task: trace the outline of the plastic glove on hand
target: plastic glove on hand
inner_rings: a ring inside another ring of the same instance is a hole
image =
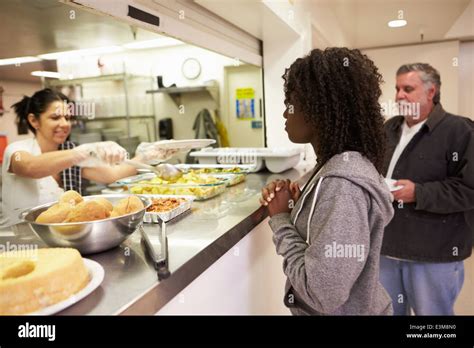
[[[159,162],[163,162],[168,160],[174,156],[180,150],[176,149],[163,148],[163,142],[157,141],[159,142],[150,143],[144,142],[139,144],[136,150],[136,156],[135,160],[137,160],[143,163],[151,164]]]
[[[106,142],[89,143],[80,145],[72,149],[78,154],[78,161],[76,165],[83,167],[111,166],[122,162],[128,157],[128,153],[123,147],[112,141],[104,141]]]

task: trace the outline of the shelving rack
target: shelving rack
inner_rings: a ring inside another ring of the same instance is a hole
[[[130,118],[151,118],[155,119],[155,115],[142,115],[132,116],[130,112],[129,95],[129,88],[128,84],[131,79],[148,79],[150,82],[150,86],[153,87],[154,83],[154,78],[150,76],[136,75],[124,73],[118,73],[116,74],[108,74],[88,77],[84,77],[68,79],[62,79],[58,80],[54,79],[44,79],[43,82],[44,87],[51,87],[79,86],[81,90],[81,97],[83,94],[84,83],[115,81],[123,83],[123,89],[125,100],[125,115],[119,116],[98,116],[91,119],[81,118],[81,120],[85,122],[102,121],[116,120],[121,119],[126,119],[127,135],[129,138],[131,135]],[[153,138],[156,138],[156,123],[154,119],[153,124],[154,133]],[[154,101],[152,97],[152,107],[154,111]]]

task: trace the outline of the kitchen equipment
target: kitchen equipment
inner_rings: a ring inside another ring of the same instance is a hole
[[[106,128],[101,130],[102,136],[104,141],[112,141],[117,142],[119,139],[120,138],[124,136],[124,131],[120,128]]]
[[[101,132],[94,132],[92,133],[83,133],[77,134],[77,142],[79,145],[81,144],[98,142],[102,141],[102,137],[100,133]]]
[[[162,163],[156,166],[153,166],[141,163],[137,161],[129,160],[128,159],[123,162],[130,165],[138,169],[143,169],[148,170],[156,174],[163,179],[169,181],[174,181],[180,178],[184,174],[181,170],[174,166],[170,164],[166,163]]]
[[[170,274],[168,264],[168,243],[166,233],[166,223],[162,220],[161,227],[159,232],[160,248],[160,253],[157,253],[153,244],[149,236],[142,226],[140,226],[140,230],[142,238],[149,256],[151,257],[154,266],[157,271],[158,278],[160,281],[168,278]]]
[[[173,130],[172,119],[170,118],[167,118],[159,120],[159,136],[160,140],[168,140],[173,138]]]
[[[57,202],[53,202],[45,204],[26,210],[20,214],[20,219],[28,223],[34,233],[48,245],[54,247],[67,247],[76,248],[82,254],[88,254],[95,253],[107,250],[117,246],[132,234],[141,223],[146,210],[151,204],[150,200],[144,196],[140,196],[145,208],[137,212],[117,217],[113,217],[101,220],[87,222],[42,224],[34,222],[39,215]],[[121,199],[128,197],[130,194],[112,194],[106,195],[85,196],[83,200],[89,200],[101,197],[107,199],[114,205]]]
[[[289,147],[287,148],[205,148],[198,151],[191,152],[189,156],[197,157],[200,164],[250,164],[254,167],[253,172],[261,171],[266,166],[268,170],[274,173],[279,173],[289,169],[297,165],[301,157],[302,148],[295,148]]]
[[[168,181],[174,181],[182,177],[183,173],[180,169],[171,164],[166,163],[162,163],[158,165],[157,164],[156,168],[160,174],[161,178]]]
[[[120,137],[118,140],[119,145],[120,145],[127,150],[127,151],[130,155],[131,158],[135,155],[135,151],[137,147],[140,143],[140,138],[137,136],[133,136],[131,137]]]
[[[104,122],[96,121],[92,122],[87,122],[85,126],[86,132],[89,133],[101,133],[102,129],[104,129],[105,125]]]

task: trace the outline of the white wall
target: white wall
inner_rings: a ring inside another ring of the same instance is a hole
[[[460,46],[459,63],[459,114],[463,116],[469,117],[474,120],[474,40],[469,42],[461,42]]]
[[[193,124],[197,113],[205,107],[212,111],[216,106],[214,101],[207,93],[203,92],[182,95],[181,102],[184,106],[183,113],[167,94],[144,95],[144,90],[152,88],[157,90],[156,75],[162,75],[165,87],[175,83],[178,87],[202,85],[211,79],[217,81],[219,88],[221,117],[230,132],[227,113],[228,108],[225,103],[224,92],[224,66],[235,66],[236,60],[221,55],[201,48],[189,45],[180,45],[170,47],[145,50],[129,51],[122,53],[104,55],[101,59],[105,65],[105,73],[121,73],[125,64],[126,73],[151,76],[154,80],[151,88],[148,81],[138,79],[135,86],[130,86],[130,106],[132,114],[136,114],[135,110],[142,109],[141,104],[148,104],[144,109],[148,111],[154,97],[155,107],[154,113],[157,120],[170,117],[173,121],[175,139],[194,138]],[[74,60],[58,61],[58,71],[66,77],[73,73],[75,77],[97,75],[101,72],[97,69],[97,57],[90,57],[86,59],[78,58]],[[108,82],[103,84],[96,83],[83,91],[86,98],[92,98],[110,95],[124,95],[121,85]],[[190,57],[198,59],[201,64],[201,75],[195,80],[187,80],[182,74],[181,67],[184,60]],[[134,129],[131,135],[140,135],[143,130]]]
[[[188,314],[203,315],[290,315],[289,310],[283,305],[284,287],[286,278],[282,270],[282,258],[275,253],[275,248],[272,242],[272,232],[268,225],[268,219],[265,219],[246,236],[168,303],[156,314],[161,315],[184,315]]]
[[[396,47],[363,50],[375,63],[383,77],[385,82],[382,86],[382,92],[381,103],[395,102],[395,86],[396,80],[395,75],[398,68],[402,65],[408,63],[420,62],[429,63],[440,72],[442,85],[441,88],[441,102],[445,110],[455,114],[459,111],[459,80],[460,68],[454,65],[459,56],[459,41],[446,42],[417,45],[400,46]]]
[[[288,136],[284,129],[284,122],[283,113],[285,109],[284,102],[283,80],[281,77],[286,69],[299,57],[306,55],[311,50],[312,42],[312,29],[309,10],[310,4],[306,1],[294,2],[293,6],[280,2],[272,2],[266,1],[266,5],[272,7],[263,13],[263,30],[264,74],[266,129],[267,147],[296,146],[288,140]],[[314,160],[315,156],[311,146],[305,145],[306,159]]]
[[[30,96],[42,88],[41,83],[34,83],[14,81],[0,81],[0,85],[4,88],[3,99],[3,105],[5,109],[4,115],[0,117],[0,132],[7,134],[9,144],[10,143],[20,140],[33,137],[31,132],[27,135],[18,135],[16,123],[15,124],[16,115],[11,107],[11,105],[21,100],[25,94],[26,95]]]

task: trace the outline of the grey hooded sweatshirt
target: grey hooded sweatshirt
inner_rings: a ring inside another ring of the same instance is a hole
[[[283,256],[283,269],[287,279],[285,293],[285,303],[295,315],[307,314],[316,315],[392,315],[391,299],[379,281],[379,261],[384,229],[394,214],[389,190],[382,177],[369,160],[358,152],[345,152],[332,157],[304,188],[302,194],[290,213],[282,213],[274,215],[269,222],[274,234],[273,239],[278,254]]]

